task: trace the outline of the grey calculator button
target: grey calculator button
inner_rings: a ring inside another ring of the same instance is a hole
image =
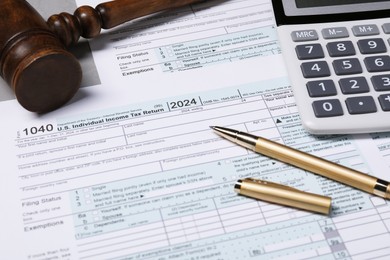
[[[326,45],[329,55],[332,57],[348,56],[355,55],[356,53],[355,49],[351,41],[342,41],[338,42],[331,42]]]
[[[383,111],[390,111],[390,94],[386,94],[388,95],[382,95],[378,97],[380,103]]]
[[[377,110],[374,99],[372,96],[360,96],[358,97],[354,97],[348,98],[346,99],[346,103],[348,110],[350,114],[359,114],[372,113],[377,112]]]
[[[364,59],[364,62],[368,71],[371,72],[377,72],[390,71],[390,56],[386,56],[388,55],[384,56],[378,56],[368,57]]]
[[[387,49],[383,39],[379,38],[374,38],[376,39],[364,39],[360,40],[357,42],[359,49],[362,54],[368,54],[383,53],[387,51]]]
[[[301,30],[297,31],[293,31],[291,34],[292,40],[295,42],[301,42],[305,41],[318,40],[319,37],[318,36],[317,32],[314,30]]]
[[[319,80],[317,81],[309,81],[306,85],[308,92],[310,97],[319,97],[332,96],[337,95],[337,91],[334,83],[333,80]]]
[[[333,27],[331,28],[326,28],[322,29],[322,36],[326,39],[330,39],[345,38],[350,36],[346,27]]]
[[[377,35],[380,33],[378,28],[377,25],[373,24],[369,24],[365,25],[361,25],[353,26],[352,29],[354,35],[357,36],[362,36]]]
[[[324,58],[324,53],[321,45],[319,44],[307,44],[303,45],[300,45],[296,46],[296,51],[298,59],[303,60],[307,59],[311,59]]]
[[[350,59],[346,59],[334,60],[333,62],[333,66],[336,74],[339,75],[346,75],[362,73],[362,68],[358,59],[356,58],[352,58]]]
[[[387,74],[383,75],[376,75],[371,77],[371,81],[375,90],[378,91],[390,91],[390,74]]]
[[[370,91],[367,81],[365,77],[352,77],[350,78],[343,78],[339,80],[339,84],[341,89],[344,94],[352,94],[365,93]]]
[[[341,116],[344,114],[341,105],[340,101],[337,99],[328,99],[330,100],[326,100],[314,101],[312,104],[313,109],[316,117],[320,118],[327,117]]]
[[[390,23],[386,23],[382,25],[382,30],[383,28],[384,33],[389,34],[390,34]]]
[[[330,76],[330,71],[327,63],[325,62],[327,61],[317,61],[315,62],[306,62],[301,64],[301,69],[304,77],[307,78],[312,78],[321,77]]]

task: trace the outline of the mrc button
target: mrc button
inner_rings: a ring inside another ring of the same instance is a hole
[[[298,31],[293,31],[291,34],[292,40],[295,42],[310,41],[314,40],[318,40],[318,35],[316,31],[314,30],[300,30]]]

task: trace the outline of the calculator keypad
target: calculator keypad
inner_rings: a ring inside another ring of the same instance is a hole
[[[384,33],[390,33],[390,23],[385,23],[382,27],[372,24],[355,25],[350,27],[329,27],[319,30],[298,30],[291,33],[292,40],[296,43],[295,50],[297,58],[301,61],[301,69],[302,75],[307,81],[306,86],[307,92],[312,101],[312,108],[316,117],[321,118],[342,116],[347,113],[350,115],[376,113],[379,109],[390,112],[390,74],[382,74],[390,71],[390,57],[387,53],[390,42],[379,37],[382,29]],[[374,97],[374,92],[389,92]],[[345,96],[341,99],[337,93],[340,93]],[[345,103],[346,111],[344,111],[342,103]],[[371,77],[366,77],[368,72]],[[353,39],[350,35],[357,37]],[[337,98],[329,98],[333,96]]]

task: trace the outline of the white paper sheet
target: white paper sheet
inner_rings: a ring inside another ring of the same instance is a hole
[[[280,55],[269,1],[233,0],[203,3],[127,24],[90,43],[102,84],[81,89],[76,98],[65,107],[45,115],[36,115],[25,111],[14,101],[0,102],[2,124],[0,130],[2,161],[0,198],[3,212],[0,216],[1,236],[0,259],[250,259],[254,258],[269,259],[350,259],[386,258],[390,252],[390,208],[387,201],[256,154],[222,139],[211,131],[210,125],[225,126],[257,134],[359,170],[387,179],[390,162],[386,149],[389,138],[385,134],[357,136],[311,136],[302,128]],[[234,193],[233,188],[236,179],[254,177],[281,183],[304,190],[333,197],[331,216],[324,216],[245,198]],[[96,3],[89,1],[79,1],[79,5]]]

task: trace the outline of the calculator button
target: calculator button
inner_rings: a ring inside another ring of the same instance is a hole
[[[341,105],[340,101],[337,99],[330,99],[328,100],[314,101],[312,104],[315,115],[315,116],[320,118],[323,117],[329,117],[340,116],[344,114]]]
[[[352,31],[355,36],[363,36],[378,35],[379,33],[379,28],[374,24],[369,24],[367,25],[362,25],[354,26],[352,27]]]
[[[355,55],[356,53],[355,49],[351,41],[342,41],[338,42],[331,42],[326,45],[329,55],[332,57],[348,56]]]
[[[346,103],[348,110],[350,114],[359,114],[372,113],[377,112],[377,108],[376,107],[375,102],[372,96],[364,96],[360,97],[354,97],[348,98],[346,99]]]
[[[328,65],[325,61],[318,61],[316,62],[310,62],[302,63],[301,66],[302,72],[304,77],[306,78],[310,78],[321,77],[330,76],[330,71]]]
[[[330,39],[345,38],[350,36],[346,27],[334,27],[330,28],[323,28],[321,32],[324,39]]]
[[[386,23],[382,25],[382,30],[383,28],[384,33],[389,34],[390,34],[390,23]]]
[[[333,66],[336,74],[339,75],[345,75],[362,73],[362,68],[358,59],[357,58],[353,58],[349,59],[333,60]]]
[[[368,57],[364,59],[365,64],[368,71],[371,72],[375,72],[390,71],[390,57],[388,56],[376,56],[372,57]]]
[[[293,31],[291,34],[292,40],[295,42],[301,42],[305,41],[318,40],[319,38],[317,32],[314,30],[300,30],[298,31]]]
[[[390,95],[382,95],[378,97],[380,103],[383,111],[390,111]]]
[[[383,39],[379,38],[375,38],[377,39],[368,39],[360,40],[357,42],[359,49],[362,54],[368,54],[383,53],[387,51],[387,49]]]
[[[339,80],[339,84],[342,92],[344,93],[342,94],[352,94],[365,93],[370,91],[367,81],[364,77],[355,77],[351,78],[344,78]]]
[[[332,96],[337,95],[337,91],[334,82],[331,80],[320,80],[318,81],[311,81],[306,84],[307,89],[310,97],[319,97]]]
[[[311,59],[324,58],[324,53],[321,45],[319,44],[308,44],[304,45],[300,45],[296,46],[296,51],[298,59],[303,60],[307,59]]]
[[[371,81],[375,90],[378,91],[390,91],[390,74],[386,74],[388,75],[379,75],[373,76],[371,77]]]

